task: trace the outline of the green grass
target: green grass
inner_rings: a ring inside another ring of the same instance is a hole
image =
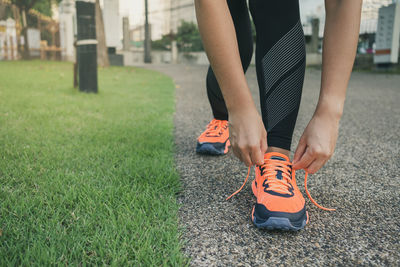
[[[67,63],[34,62],[0,62],[0,265],[46,266],[55,264],[66,265],[133,265],[137,266],[162,265],[184,265],[188,260],[182,255],[177,216],[178,208],[176,198],[179,188],[179,180],[173,161],[173,133],[174,87],[172,80],[162,74],[142,69],[113,67],[99,70],[99,95],[82,93],[72,88],[72,65]]]

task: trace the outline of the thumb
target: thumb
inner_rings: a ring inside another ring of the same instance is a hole
[[[260,149],[260,147],[255,147],[251,152],[251,154],[252,164],[257,165],[262,165],[264,160],[264,155]]]
[[[263,137],[260,143],[260,148],[263,155],[266,153],[268,147],[267,140],[266,136],[264,137]]]

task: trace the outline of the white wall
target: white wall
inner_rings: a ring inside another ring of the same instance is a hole
[[[119,13],[119,0],[104,0],[103,15],[104,25],[105,31],[106,43],[107,47],[115,47],[119,50],[122,49],[122,18]]]
[[[73,44],[74,40],[74,36],[76,31],[75,19],[76,13],[75,2],[72,0],[63,0],[59,6],[59,12],[60,34],[60,45],[62,49],[61,53],[63,60],[71,61],[75,61],[75,52]]]

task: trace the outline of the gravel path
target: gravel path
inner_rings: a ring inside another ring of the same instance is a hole
[[[231,151],[227,156],[216,157],[196,155],[195,150],[196,139],[212,117],[206,96],[205,85],[206,66],[167,65],[146,66],[172,76],[176,84],[176,113],[175,117],[176,163],[182,179],[183,191],[179,199],[182,205],[180,212],[180,223],[185,228],[184,239],[188,242],[184,252],[191,257],[193,266],[264,266],[272,264],[297,265],[400,265],[400,178],[399,174],[400,126],[400,75],[353,73],[349,88],[336,151],[331,160],[317,174],[309,176],[309,189],[313,197],[322,205],[337,208],[337,212],[326,212],[318,209],[306,199],[311,221],[301,232],[270,232],[256,229],[250,221],[250,208],[254,200],[249,182],[242,192],[229,201],[225,201],[226,197],[240,187],[247,173],[246,167],[237,160]],[[294,149],[302,132],[312,115],[318,97],[320,72],[312,69],[307,69],[302,102],[293,142]],[[252,66],[246,74],[254,97],[259,101],[255,70]],[[299,188],[303,191],[303,172],[297,178]]]

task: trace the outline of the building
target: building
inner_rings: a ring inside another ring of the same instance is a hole
[[[196,23],[196,18],[193,0],[151,0],[149,3],[149,21],[152,26],[152,40],[160,39],[163,34],[167,34],[171,32],[176,32],[182,20]],[[305,34],[307,35],[311,35],[311,20],[317,17],[320,21],[319,37],[323,37],[325,18],[324,0],[302,0],[300,3],[301,17]],[[360,30],[360,34],[368,33],[372,33],[376,32],[378,17],[378,11],[381,6],[390,4],[394,0],[363,0],[361,25]],[[137,18],[134,24],[134,29],[144,22],[144,16],[140,15],[141,19]],[[144,15],[144,7],[138,6],[138,7],[142,9]]]
[[[318,18],[320,22],[319,36],[322,37],[323,35],[325,20],[325,15],[324,0],[300,0],[301,17],[303,25],[305,35],[311,35],[311,18]],[[394,1],[392,0],[363,0],[361,19],[360,30],[360,34],[368,34],[375,33],[377,29],[378,17],[378,12],[380,7],[388,5]]]
[[[363,0],[362,12],[362,16],[360,28],[360,34],[371,33],[375,33],[377,29],[378,21],[378,16],[379,8],[383,6],[386,6],[395,1],[392,0]]]
[[[160,39],[164,35],[172,32],[176,33],[181,21],[196,22],[196,18],[193,0],[148,0],[149,18],[149,23],[151,26],[151,36],[152,40]],[[130,19],[133,23],[131,36],[133,35],[133,42],[143,41],[143,39],[139,40],[138,38],[144,38],[144,34],[140,32],[142,29],[141,27],[144,23],[144,5],[137,2],[136,4],[139,11],[135,11],[136,16],[132,19]],[[144,2],[144,0],[139,1]]]
[[[172,32],[176,33],[178,28],[180,25],[182,21],[191,22],[197,23],[194,5],[194,1],[192,0],[170,0],[170,28]]]
[[[131,29],[130,30],[130,40],[133,42],[134,46],[134,47],[138,47],[142,46],[143,41],[145,37],[144,32],[144,25],[140,25],[135,27]]]
[[[396,4],[394,3],[379,9],[378,29],[376,33],[376,43],[374,59],[374,63],[383,64],[398,63],[399,56],[400,24],[400,1]]]

